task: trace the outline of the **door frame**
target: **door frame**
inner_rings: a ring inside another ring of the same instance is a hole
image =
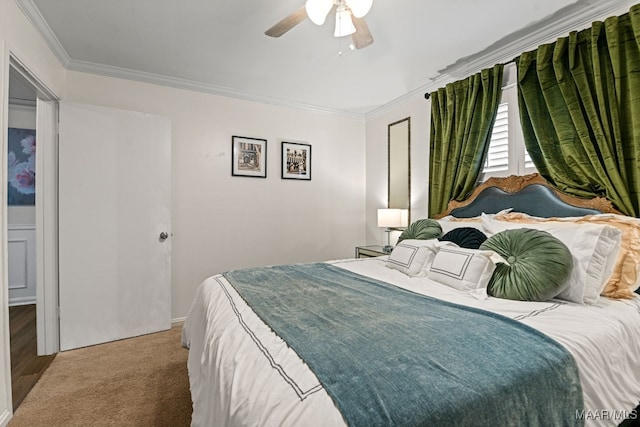
[[[36,318],[38,355],[47,355],[57,353],[59,349],[58,292],[58,225],[57,221],[58,175],[58,139],[57,135],[58,109],[58,98],[19,58],[15,53],[9,50],[9,59],[6,71],[8,77],[10,71],[14,71],[22,79],[36,90],[36,133],[38,141],[38,151],[36,157],[36,271]],[[6,230],[6,214],[2,223]],[[6,205],[6,196],[4,196],[4,205]],[[6,97],[8,103],[8,93]]]

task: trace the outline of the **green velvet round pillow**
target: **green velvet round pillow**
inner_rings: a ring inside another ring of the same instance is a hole
[[[438,221],[431,219],[421,219],[410,224],[401,234],[398,239],[398,243],[406,239],[413,239],[426,240],[438,238],[442,235],[442,229]]]
[[[498,263],[487,288],[488,294],[500,298],[527,301],[544,301],[554,297],[562,290],[570,273],[572,265],[572,256],[569,249],[559,240],[550,234],[541,230],[521,228],[502,231],[490,237],[480,246],[480,250],[492,250],[502,256],[510,264]]]

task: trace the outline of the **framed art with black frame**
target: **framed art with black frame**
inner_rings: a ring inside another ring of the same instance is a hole
[[[262,139],[238,136],[232,136],[232,176],[240,176],[266,178],[267,143],[267,139]]]
[[[311,145],[302,143],[282,141],[281,145],[282,167],[282,179],[311,180]]]

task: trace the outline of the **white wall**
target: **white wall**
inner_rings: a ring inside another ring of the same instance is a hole
[[[172,88],[69,71],[63,100],[152,113],[169,117],[172,121],[173,222],[172,257],[173,306],[172,315],[174,319],[186,316],[196,288],[207,276],[232,269],[273,264],[319,261],[353,256],[355,246],[364,243],[365,169],[365,122],[325,114],[273,106]],[[267,178],[231,177],[231,135],[247,136],[267,139]],[[305,142],[312,145],[312,181],[281,180],[280,139]]]
[[[407,117],[411,117],[410,142],[411,204],[411,221],[427,217],[428,197],[429,134],[430,110],[430,101],[421,97],[408,101],[367,120],[366,127],[366,224],[366,244],[386,244],[386,236],[383,229],[377,228],[377,209],[386,207],[388,194],[387,170],[388,152],[387,129],[390,124]],[[397,237],[397,233],[392,235],[392,245]]]
[[[9,127],[27,129],[36,129],[36,110],[35,106],[28,106],[13,104],[9,104],[8,113],[8,123]]]

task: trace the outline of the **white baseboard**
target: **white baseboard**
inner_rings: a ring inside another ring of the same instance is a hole
[[[7,409],[6,409],[0,413],[0,426],[2,427],[6,427],[11,419],[12,419],[13,413]]]
[[[180,317],[182,318],[178,318],[172,319],[171,324],[172,322],[172,327],[179,326],[183,324],[186,319],[186,317]]]

